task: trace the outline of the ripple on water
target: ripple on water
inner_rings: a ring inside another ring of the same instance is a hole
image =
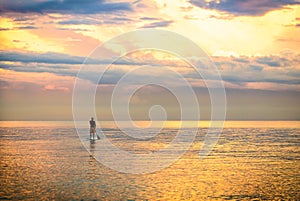
[[[217,144],[211,154],[203,160],[199,160],[198,154],[207,129],[201,127],[192,146],[181,158],[169,167],[155,173],[136,175],[119,173],[100,164],[83,148],[74,128],[70,126],[63,127],[51,126],[36,127],[32,125],[28,127],[4,127],[0,128],[0,155],[1,159],[0,166],[0,200],[296,200],[300,197],[299,190],[299,164],[300,154],[299,150],[300,136],[300,128],[225,128]],[[158,150],[170,142],[176,134],[176,129],[164,129],[158,136],[145,140],[137,140],[127,136],[114,128],[107,128],[103,131],[113,143],[123,149],[138,153]]]

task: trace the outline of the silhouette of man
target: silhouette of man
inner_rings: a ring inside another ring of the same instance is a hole
[[[89,120],[90,128],[90,139],[95,139],[96,126],[96,122],[95,122],[93,117],[92,116],[90,122]]]

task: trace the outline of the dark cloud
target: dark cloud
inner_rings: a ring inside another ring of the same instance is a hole
[[[0,28],[0,31],[8,31],[13,29],[7,28]]]
[[[91,64],[91,71],[87,74],[83,74],[81,78],[93,81],[98,79],[98,77],[94,78],[96,74],[93,70],[94,66],[96,69],[98,65],[102,65],[115,64],[117,68],[109,70],[109,73],[104,75],[101,84],[115,84],[125,72],[122,66],[149,66],[149,72],[139,74],[132,78],[132,82],[137,82],[140,80],[146,80],[153,76],[157,78],[150,78],[153,79],[165,79],[169,82],[175,82],[172,78],[167,75],[160,72],[166,64],[163,62],[162,64],[158,63],[153,60],[146,60],[139,58],[122,57],[122,58],[115,61],[116,57],[109,60],[98,60],[90,58],[81,57],[58,53],[51,52],[42,54],[32,53],[10,52],[0,51],[0,68],[21,72],[46,72],[64,76],[76,76],[81,64]],[[291,54],[272,55],[265,57],[249,57],[245,56],[237,57],[213,57],[214,62],[219,68],[223,80],[232,84],[242,86],[247,83],[264,82],[292,85],[300,85],[299,73],[300,73],[297,67],[300,64],[299,55],[295,53]],[[182,75],[191,80],[197,80],[201,79],[197,73],[188,71]],[[218,79],[214,74],[210,75],[209,72],[205,72],[211,80]],[[12,62],[7,64],[6,61]],[[163,77],[156,77],[160,75]]]
[[[243,86],[247,83],[263,82],[272,83],[291,85],[300,85],[300,80],[298,76],[300,72],[296,67],[300,65],[299,54],[291,52],[289,53],[283,53],[276,55],[252,57],[243,56],[239,57],[213,57],[214,62],[219,69],[223,80],[227,82],[231,83],[235,85]]]
[[[246,58],[239,57],[237,58],[232,59],[237,62],[244,63],[249,63],[249,60]]]
[[[12,12],[21,13],[45,13],[78,14],[87,14],[108,13],[118,11],[132,11],[131,7],[129,3],[122,2],[118,3],[107,3],[103,0],[54,0],[40,1],[36,0],[20,1],[14,1],[0,0],[0,13]]]
[[[33,29],[38,29],[39,27],[29,25],[27,26],[22,26],[11,28],[0,28],[0,31],[4,31],[17,30]]]
[[[300,4],[299,0],[226,0],[218,1],[214,0],[209,2],[207,2],[204,0],[190,0],[190,4],[191,3],[196,6],[207,9],[213,9],[239,16],[239,15],[260,16],[265,14],[270,11],[277,9],[284,8],[289,5],[295,5]]]
[[[136,4],[142,1],[143,0],[137,0],[132,3],[135,4]]]
[[[128,18],[122,17],[116,17],[109,19],[109,18],[105,20],[93,19],[80,19],[76,18],[68,20],[59,21],[58,24],[63,25],[89,25],[106,24],[120,24],[129,22],[134,20]]]
[[[35,19],[33,18],[27,17],[23,17],[19,16],[21,17],[17,17],[12,20],[15,22],[25,22],[32,21]]]
[[[293,69],[288,72],[287,73],[288,76],[298,78],[300,77],[300,70],[294,69]]]
[[[124,57],[115,61],[114,57],[110,60],[99,60],[91,58],[82,57],[69,55],[67,54],[57,53],[51,52],[39,54],[35,53],[10,52],[0,51],[0,61],[20,62],[25,63],[34,63],[55,64],[71,64],[75,65],[77,64],[79,65],[84,63],[87,64],[113,64],[111,63],[118,65],[152,65],[152,61],[145,62],[141,61],[137,61]],[[154,63],[153,66],[155,65]]]
[[[286,59],[285,58],[273,57],[260,57],[256,59],[257,63],[263,64],[267,65],[271,67],[277,67],[284,66],[284,64],[286,61]]]
[[[159,20],[159,18],[149,17],[143,17],[139,19],[142,20],[149,20],[150,21],[155,20]]]
[[[88,29],[84,29],[78,28],[58,28],[58,30],[64,30],[77,31],[82,31],[83,32],[88,31],[88,32],[92,30]]]
[[[255,77],[249,78],[232,75],[222,75],[222,80],[225,81],[233,83],[246,83],[261,82],[265,82],[281,84],[293,84],[298,85],[300,84],[300,80],[298,79],[288,79],[270,78],[259,78]]]
[[[8,64],[4,63],[0,63],[0,69],[4,69],[13,71],[17,72],[34,73],[50,73],[61,76],[65,76],[78,77],[82,79],[88,80],[96,84],[101,84],[112,85],[117,84],[117,82],[128,72],[124,70],[119,68],[108,68],[99,81],[99,71],[92,66],[89,70],[85,70],[81,71],[80,75],[77,75],[81,66],[74,67],[74,64],[65,64],[39,63],[35,64],[29,63],[12,63]],[[147,74],[133,73],[133,74],[127,83],[131,83],[132,84],[136,83],[140,83],[146,80],[163,79],[163,77],[165,82],[173,80],[164,74],[157,73],[155,76],[153,72]],[[125,62],[122,63],[125,64]],[[121,63],[123,62],[118,62]]]
[[[220,67],[224,66],[232,68],[239,67],[243,66],[243,67],[252,65],[266,68],[270,68],[274,67],[279,68],[293,68],[299,65],[300,63],[299,54],[295,52],[281,52],[280,54],[264,56],[258,56],[254,57],[254,56],[250,57],[246,56],[234,57],[228,57],[226,60],[226,57],[214,57],[215,61],[215,64],[219,66]]]
[[[220,20],[229,20],[233,19],[234,16],[230,14],[226,14],[226,16],[224,13],[220,15],[210,15],[209,18],[212,18]]]
[[[170,25],[170,24],[174,22],[171,20],[166,21],[154,22],[147,25],[143,26],[143,28],[151,28],[162,27],[166,27]]]
[[[58,24],[63,25],[91,25],[100,24],[100,21],[96,20],[88,19],[74,19],[70,20],[66,20],[58,22]]]
[[[19,30],[26,29],[38,29],[38,27],[34,26],[19,26],[21,27],[16,27],[16,29],[21,29]]]
[[[54,53],[45,53],[41,54],[31,53],[11,52],[0,51],[0,61],[10,61],[14,62],[33,63],[40,63],[59,64],[82,64],[85,58],[83,57],[72,56],[64,54]]]
[[[72,65],[56,65],[52,64],[42,65],[44,64],[35,65],[29,64],[31,65],[7,64],[0,64],[0,68],[2,69],[11,70],[17,72],[36,73],[50,73],[55,74],[61,76],[70,76],[74,77],[77,75],[78,71],[79,70],[74,69]]]
[[[132,19],[123,17],[115,17],[111,19],[113,20],[120,21],[124,21],[128,22],[129,21],[134,21]]]
[[[249,69],[250,69],[254,71],[262,71],[263,69],[263,67],[258,65],[249,65]]]
[[[117,84],[117,83],[122,77],[126,73],[125,71],[117,70],[110,69],[109,71],[105,72],[101,78],[98,82],[99,83],[94,83],[97,84],[105,84],[110,85],[108,84],[114,85],[112,84]]]

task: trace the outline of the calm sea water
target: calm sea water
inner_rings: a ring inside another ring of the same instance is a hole
[[[201,160],[199,158],[199,153],[207,128],[206,123],[200,124],[196,138],[189,150],[182,157],[169,167],[150,174],[128,174],[120,173],[105,166],[95,160],[83,147],[72,122],[0,122],[0,200],[300,200],[300,122],[227,122],[219,141],[209,156]],[[152,140],[133,141],[119,131],[113,124],[108,122],[104,127],[105,133],[113,143],[123,149],[139,153],[157,150],[169,143],[177,133],[176,122],[169,122],[159,135],[155,136]],[[192,128],[186,127],[187,132]]]

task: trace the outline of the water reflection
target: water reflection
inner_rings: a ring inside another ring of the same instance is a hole
[[[32,123],[31,127],[0,127],[0,190],[0,200],[297,200],[300,196],[299,191],[299,164],[300,152],[299,147],[300,129],[296,127],[286,128],[286,126],[279,128],[266,127],[226,128],[213,152],[205,159],[199,160],[198,154],[207,128],[201,128],[192,146],[181,158],[168,168],[151,174],[136,175],[119,173],[100,164],[83,148],[74,128],[68,125],[62,126],[45,125],[35,127]],[[123,136],[114,128],[107,128],[107,135],[117,146],[134,151],[154,151],[168,143],[173,136],[174,129],[166,129],[153,141],[142,141],[133,143]],[[93,144],[88,141],[92,156],[97,150],[97,141]]]

